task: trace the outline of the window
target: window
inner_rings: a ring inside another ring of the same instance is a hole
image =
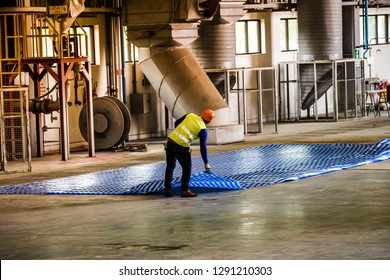
[[[94,34],[94,27],[92,26],[85,26],[81,27],[71,28],[69,33],[73,35],[74,34],[78,34],[77,37],[78,45],[79,43],[78,50],[78,56],[82,56],[86,57],[88,56],[92,64],[95,64],[95,53],[94,48],[96,47],[95,44],[99,44],[99,42],[95,41]]]
[[[32,51],[33,57],[55,57],[56,55],[56,43],[54,43],[56,40],[57,36],[52,34],[50,34],[49,29],[47,26],[35,25],[33,26],[31,32],[31,36],[27,39],[31,39]]]
[[[377,36],[378,44],[385,44],[389,42],[388,30],[387,26],[388,28],[387,20],[388,22],[388,17],[384,15],[377,17]]]
[[[389,36],[388,25],[388,15],[368,15],[368,39],[369,45],[386,44],[390,42]],[[365,45],[366,40],[365,35],[366,37],[365,28],[365,17],[361,15],[360,20],[360,35],[361,45]]]
[[[138,51],[138,47],[136,47],[133,43],[129,43],[129,41],[125,40],[124,41],[124,45],[125,61],[128,62],[132,62],[137,61],[139,60]]]
[[[292,18],[290,19],[281,19],[280,23],[281,45],[281,50],[284,51],[294,51],[298,50],[298,31],[297,20],[296,18]]]
[[[247,20],[245,21],[239,21],[235,23],[236,43],[236,54],[247,54],[260,53],[262,52],[261,47],[261,26],[259,20]]]
[[[127,28],[125,25],[124,30],[124,36],[123,34],[124,42],[124,50],[125,60],[126,62],[130,62],[139,61],[138,49],[139,48],[132,43],[131,44],[127,38]]]

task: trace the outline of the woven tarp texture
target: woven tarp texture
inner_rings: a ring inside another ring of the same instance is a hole
[[[214,172],[210,174],[203,172],[203,163],[200,157],[193,158],[193,174],[190,181],[190,189],[231,190],[237,190],[272,185],[291,180],[296,180],[349,168],[357,167],[375,162],[386,160],[390,158],[390,138],[375,144],[347,144],[343,143],[329,144],[275,144],[225,152],[208,156]],[[151,164],[141,165],[107,171],[17,185],[12,185],[0,187],[0,194],[91,194],[100,195],[113,194],[117,195],[159,193],[164,189],[165,162]],[[173,188],[180,188],[180,181],[181,169],[178,164],[174,174]]]

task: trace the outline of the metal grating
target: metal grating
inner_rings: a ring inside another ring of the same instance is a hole
[[[27,88],[4,88],[0,90],[0,137],[1,147],[0,160],[1,158],[0,171],[7,172],[31,172],[31,151],[29,131],[29,123],[27,93]]]

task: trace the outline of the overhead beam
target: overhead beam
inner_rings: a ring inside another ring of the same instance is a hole
[[[34,13],[41,14],[46,14],[47,12],[47,7],[0,7],[0,14],[15,13],[25,13],[30,14]],[[82,13],[119,13],[120,9],[118,8],[102,7],[97,8],[93,7],[86,7]]]

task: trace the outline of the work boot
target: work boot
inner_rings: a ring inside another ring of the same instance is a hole
[[[181,193],[181,197],[196,197],[197,195],[196,193],[189,191],[191,190],[185,190],[187,191],[182,191]]]
[[[165,197],[172,197],[173,195],[172,190],[165,190],[164,193],[165,193]]]

